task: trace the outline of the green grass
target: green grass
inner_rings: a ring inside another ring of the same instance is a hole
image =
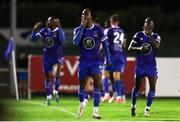
[[[76,115],[79,105],[78,98],[76,97],[67,97],[61,96],[61,100],[59,105],[58,106],[54,100],[53,100],[51,106],[45,106],[45,97],[43,98],[33,98],[32,100],[28,100],[22,99],[19,101],[14,100],[16,99],[11,99],[3,100],[3,102],[6,107],[7,112],[8,114],[7,116],[8,120],[13,121],[13,120],[20,121],[93,121],[92,115],[93,107],[93,100],[91,99],[89,103],[87,105],[85,109],[84,114],[82,118],[77,118]],[[101,103],[100,106],[99,111],[102,117],[101,121],[102,120],[107,121],[139,121],[137,120],[146,121],[161,121],[170,120],[168,121],[179,120],[180,122],[180,99],[178,98],[155,98],[151,108],[151,113],[150,117],[144,117],[143,111],[146,103],[146,99],[144,98],[139,98],[137,101],[137,112],[138,116],[136,117],[131,117],[130,114],[130,110],[131,102],[129,98],[128,98],[126,103],[124,104],[110,103],[112,104],[106,103]]]

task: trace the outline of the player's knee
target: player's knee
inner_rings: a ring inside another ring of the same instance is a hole
[[[116,81],[117,80],[121,80],[121,73],[119,72],[114,72],[113,75],[114,80]]]
[[[110,76],[108,71],[104,71],[103,73],[103,77],[109,78]]]
[[[121,80],[121,76],[120,75],[116,75],[113,77],[115,81],[120,80]]]

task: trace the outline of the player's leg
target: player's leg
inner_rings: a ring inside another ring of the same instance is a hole
[[[24,76],[23,80],[24,78],[23,83],[23,95],[26,96],[27,96],[27,87],[28,79],[28,75],[27,71],[24,71]]]
[[[124,86],[125,86],[124,83],[122,76],[122,75],[124,71],[125,63],[124,62],[124,58],[116,60],[119,62],[117,63],[115,63],[113,69],[114,73],[113,74],[114,79],[116,83],[117,93],[118,95],[116,101],[118,103],[125,103],[125,93],[124,89],[125,91]]]
[[[114,83],[113,72],[110,72],[110,79],[112,86],[112,90],[113,94],[110,100],[109,99],[109,103],[110,103],[114,102],[112,101],[115,100],[117,96],[117,92],[116,83],[115,81]]]
[[[59,94],[58,93],[59,89],[58,91],[60,84],[60,71],[62,67],[62,64],[55,64],[51,67],[53,67],[52,74],[54,77],[54,87],[53,94],[57,103],[59,103]]]
[[[22,91],[23,82],[22,78],[22,74],[23,73],[19,72],[17,74],[18,78],[17,76],[18,80],[18,87],[19,95],[21,98],[23,94],[22,93],[23,89]]]
[[[148,79],[150,88],[148,93],[146,106],[144,112],[144,113],[146,117],[149,117],[150,111],[150,107],[152,103],[155,96],[155,90],[157,78],[158,77],[154,76],[156,77],[148,76]]]
[[[121,103],[122,101],[122,97],[123,93],[122,95],[123,85],[123,81],[121,79],[121,72],[115,71],[113,74],[114,80],[116,84],[117,93],[116,102],[117,103]]]
[[[84,109],[86,105],[86,102],[84,102],[86,93],[85,89],[86,83],[86,82],[88,78],[86,78],[84,79],[79,81],[79,87],[78,94],[80,105],[79,106],[78,113],[78,117],[82,117],[83,115]]]
[[[83,115],[84,109],[86,104],[85,104],[84,100],[86,93],[85,89],[89,76],[89,72],[87,67],[85,66],[79,66],[78,70],[79,82],[79,88],[78,92],[79,102],[80,102],[78,111],[77,115],[78,117],[82,117]]]
[[[87,104],[90,98],[90,93],[92,93],[93,89],[93,79],[90,77],[88,77],[86,83],[85,89],[85,93],[84,102]]]
[[[121,72],[120,75],[121,81],[122,85],[121,83],[122,87],[121,86],[122,90],[121,88],[122,95],[122,103],[125,103],[126,102],[126,98],[125,87],[125,80],[124,82],[123,77],[125,66],[125,60],[124,62],[120,64],[119,71]]]
[[[137,76],[135,78],[135,82],[133,90],[132,88],[131,99],[131,103],[132,101],[131,108],[131,116],[136,116],[136,102],[138,93],[140,89],[141,83],[143,79],[143,77],[139,77]]]
[[[47,106],[51,105],[50,104],[50,102],[52,98],[51,93],[52,87],[51,80],[51,76],[52,66],[49,62],[49,57],[46,57],[44,54],[43,57],[43,67],[45,78],[45,88],[47,100]]]
[[[52,85],[51,84],[51,73],[49,72],[45,72],[45,87],[47,99],[47,106],[49,106],[51,104],[50,101],[52,99],[51,92]]]
[[[105,70],[103,72],[102,80],[102,84],[104,95],[104,96],[101,101],[102,102],[104,102],[110,99],[109,88],[109,82],[108,84],[109,76],[109,71]]]
[[[122,102],[125,103],[126,103],[126,88],[125,83],[122,79]]]
[[[101,86],[101,81],[102,75],[99,73],[94,74],[92,75],[94,83],[94,91],[93,95],[94,99],[94,106],[93,115],[92,113],[93,118],[97,119],[101,119],[101,115],[100,117],[98,110],[100,102],[101,92],[100,88]]]

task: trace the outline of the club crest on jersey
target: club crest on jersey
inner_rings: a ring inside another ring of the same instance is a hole
[[[94,39],[90,37],[86,37],[83,41],[83,43],[84,47],[88,50],[92,49],[95,45],[95,43]]]
[[[46,47],[49,48],[51,48],[54,44],[53,38],[49,37],[46,37],[44,42]]]
[[[152,46],[148,43],[144,43],[140,46],[142,47],[146,47],[147,49],[147,51],[143,52],[143,55],[149,55],[152,51]]]

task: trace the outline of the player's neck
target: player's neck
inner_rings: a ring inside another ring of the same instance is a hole
[[[114,24],[110,26],[113,28],[119,28],[119,26]]]
[[[86,28],[88,29],[93,28],[91,27],[95,24],[92,22],[90,22],[86,24]]]
[[[49,27],[51,31],[55,30],[57,28],[55,27]]]
[[[154,33],[152,32],[147,33],[145,30],[145,34],[148,36],[150,36]]]

